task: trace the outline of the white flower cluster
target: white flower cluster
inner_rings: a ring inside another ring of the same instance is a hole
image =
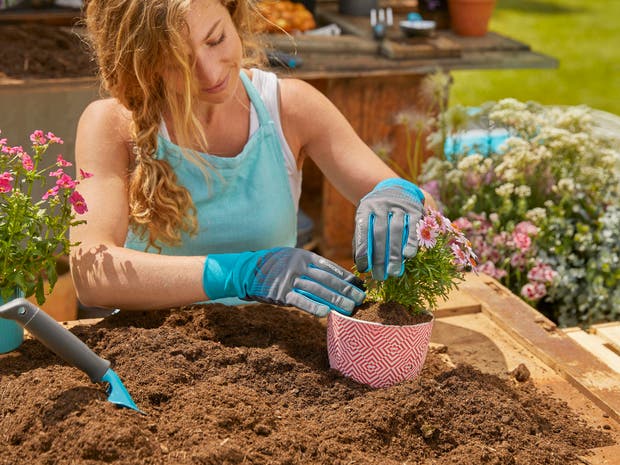
[[[568,107],[549,107],[506,99],[496,103],[485,103],[476,114],[475,128],[480,128],[481,122],[486,122],[489,134],[498,128],[504,128],[510,136],[499,146],[488,145],[488,153],[451,153],[449,159],[427,162],[419,179],[423,183],[434,182],[446,215],[453,218],[473,214],[497,218],[491,224],[497,239],[521,222],[529,221],[542,230],[534,239],[541,259],[558,273],[545,300],[553,309],[553,317],[563,324],[586,324],[620,317],[620,250],[620,154],[614,140],[597,131],[589,108],[584,106]],[[431,136],[436,139],[439,134],[447,134],[455,147],[459,147],[458,138],[467,136],[461,129],[472,125],[463,124],[458,128],[445,127]],[[507,269],[511,289],[518,294],[524,283],[516,281]],[[541,295],[531,285],[526,295]],[[451,121],[448,116],[438,121]]]

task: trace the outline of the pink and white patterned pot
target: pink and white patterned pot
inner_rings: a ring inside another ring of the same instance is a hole
[[[379,323],[357,320],[333,311],[329,313],[327,325],[327,342],[330,367],[336,369],[345,376],[374,388],[388,387],[406,380],[414,379],[422,369],[427,354],[434,320],[410,326],[385,325]]]

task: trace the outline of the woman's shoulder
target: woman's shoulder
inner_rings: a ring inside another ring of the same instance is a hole
[[[113,98],[106,98],[93,101],[87,105],[80,118],[79,127],[90,133],[97,133],[101,134],[114,135],[117,140],[124,140],[129,138],[131,119],[131,113],[117,100]]]

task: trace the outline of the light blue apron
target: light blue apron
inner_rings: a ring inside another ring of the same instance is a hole
[[[197,212],[198,232],[194,237],[182,232],[181,244],[173,247],[159,244],[163,255],[190,256],[201,256],[213,253],[232,253],[258,250],[282,246],[295,247],[297,234],[297,216],[286,169],[283,153],[275,125],[259,94],[245,73],[241,71],[240,76],[246,91],[257,112],[259,127],[250,137],[241,153],[234,157],[221,157],[200,153],[208,163],[209,180],[205,179],[203,170],[184,157],[181,148],[160,136],[155,158],[168,161],[177,175],[178,183],[188,189],[191,194]],[[146,251],[148,240],[142,240],[130,231],[125,246],[135,250]],[[236,304],[243,301],[236,299],[225,303]],[[153,254],[158,251],[149,249]]]

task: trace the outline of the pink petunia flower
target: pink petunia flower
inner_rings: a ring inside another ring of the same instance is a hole
[[[55,136],[52,132],[48,132],[46,135],[46,136],[50,143],[53,143],[64,144],[64,141],[59,137]]]
[[[47,141],[44,134],[42,130],[36,130],[30,135],[30,139],[33,144],[44,145]]]
[[[87,172],[82,169],[80,169],[80,175],[81,179],[87,179],[93,177],[93,174],[89,172]]]
[[[28,154],[24,153],[23,152],[21,159],[23,168],[28,171],[32,171],[34,168],[34,164],[32,159]]]
[[[67,174],[63,174],[63,175],[59,177],[56,183],[58,187],[72,189],[76,187],[77,183],[68,175]]]
[[[57,156],[57,160],[56,162],[57,166],[66,167],[72,166],[72,163],[68,161],[63,158],[62,154],[60,154]]]
[[[74,209],[77,214],[85,214],[88,210],[85,200],[79,192],[75,191],[70,195],[69,199]]]
[[[54,186],[46,191],[44,195],[42,197],[43,200],[47,200],[49,197],[53,197],[57,196],[60,188],[59,186]]]
[[[5,172],[1,174],[0,175],[0,193],[6,193],[11,191],[12,190],[12,186],[11,181],[15,180],[14,179],[10,172]]]

